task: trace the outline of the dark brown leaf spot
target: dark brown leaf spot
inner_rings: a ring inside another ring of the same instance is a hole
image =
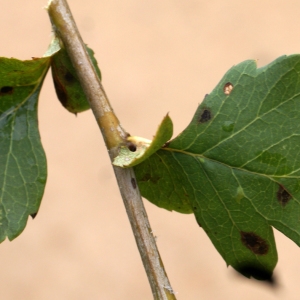
[[[204,123],[209,121],[209,119],[210,121],[212,117],[211,112],[208,108],[204,108],[200,113],[200,117],[199,118],[198,123]]]
[[[64,76],[65,81],[70,84],[71,84],[76,81],[75,77],[68,71],[67,71]]]
[[[280,185],[277,192],[277,198],[280,204],[284,207],[292,198],[292,197],[282,185]]]
[[[32,218],[33,219],[36,217],[37,213],[38,212],[34,213],[30,214],[30,215]]]
[[[136,186],[136,182],[134,178],[131,178],[131,183],[133,188],[136,189],[137,185]]]
[[[3,86],[0,90],[0,95],[5,95],[12,94],[13,92],[13,87],[9,86]]]
[[[223,90],[226,95],[229,95],[233,89],[233,87],[232,83],[228,82],[224,85],[224,86]]]
[[[242,231],[240,232],[241,236],[241,240],[244,245],[245,246],[255,254],[258,255],[264,255],[268,253],[269,247],[267,242],[259,236],[253,232],[244,232]]]

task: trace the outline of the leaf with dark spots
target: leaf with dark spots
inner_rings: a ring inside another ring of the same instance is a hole
[[[200,115],[198,123],[205,123],[211,120],[212,116],[211,115],[211,111],[209,109],[205,108],[206,109],[202,109],[204,110],[200,112]]]
[[[52,75],[57,96],[62,105],[70,112],[75,114],[89,109],[90,106],[82,88],[75,70],[69,57],[65,49],[63,48],[53,55],[52,59],[51,64]],[[101,80],[101,74],[96,61],[94,57],[94,52],[87,47],[88,52],[90,56],[97,73]]]
[[[268,253],[269,249],[269,247],[266,241],[253,232],[245,232],[241,231],[241,240],[244,245],[251,251],[255,254],[258,255],[264,255]]]
[[[0,96],[10,94],[14,93],[13,92],[13,87],[9,86],[3,86],[0,90]]]
[[[197,223],[201,225],[227,264],[238,270],[248,270],[250,275],[258,270],[270,277],[277,262],[277,251],[272,226],[283,233],[300,247],[300,224],[299,220],[300,202],[300,55],[282,56],[264,68],[257,68],[255,61],[246,61],[231,68],[224,76],[212,92],[207,95],[197,109],[192,120],[184,131],[140,164],[135,166],[136,177],[142,196],[158,206],[184,213],[194,213]],[[155,183],[149,178],[160,178]]]
[[[50,57],[44,57],[28,61],[0,58],[0,82],[2,85],[0,92],[1,99],[0,104],[0,220],[0,243],[6,238],[13,240],[24,230],[29,216],[34,218],[39,208],[44,191],[47,175],[46,157],[41,143],[38,126],[37,111],[39,93],[50,64]]]
[[[292,198],[292,197],[286,190],[282,185],[279,185],[279,187],[277,193],[277,198],[279,202],[283,207],[287,205],[288,203]]]
[[[64,76],[65,82],[68,82],[66,83],[71,84],[76,81],[75,77],[68,71],[67,71]]]

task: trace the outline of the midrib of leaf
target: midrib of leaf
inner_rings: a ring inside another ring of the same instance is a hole
[[[213,159],[202,154],[193,153],[178,149],[165,147],[166,148],[161,148],[162,151],[176,152],[191,156],[196,158],[197,157],[221,164],[224,166],[234,169],[244,171],[255,175],[259,175],[264,176],[273,181],[279,184],[280,183],[273,179],[276,178],[293,178],[300,179],[300,176],[294,176],[280,175],[272,175],[261,173],[256,172],[243,168],[243,167],[245,164],[239,167],[235,166],[232,166],[223,162]],[[299,170],[299,169],[293,172],[293,173]]]
[[[194,157],[197,161],[201,158],[207,160],[220,164],[231,169],[234,169],[246,172],[250,174],[261,176],[263,176],[276,183],[280,185],[281,183],[274,178],[295,178],[300,179],[300,176],[295,177],[285,176],[273,176],[266,174],[250,171],[252,170],[245,169],[241,167],[231,166],[227,164],[222,162],[205,156],[200,154],[197,154],[181,150],[170,148],[163,148],[160,150],[172,152],[171,153],[174,158],[179,164],[181,166],[180,162],[177,159],[173,154],[173,152],[177,152],[180,153]],[[295,198],[294,194],[293,197],[299,203],[300,203],[299,199]]]

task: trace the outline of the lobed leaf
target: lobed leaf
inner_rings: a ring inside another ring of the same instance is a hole
[[[277,253],[272,226],[279,230],[300,246],[300,69],[300,55],[282,56],[265,67],[257,69],[255,61],[249,60],[231,68],[216,87],[199,106],[190,124],[180,135],[140,164],[134,167],[141,192],[144,197],[160,207],[181,212],[189,212],[191,208],[199,225],[203,228],[227,264],[248,277],[252,276],[258,279],[270,279],[277,260]]]

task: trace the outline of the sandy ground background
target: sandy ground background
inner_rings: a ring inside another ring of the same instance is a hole
[[[181,132],[189,122],[198,104],[214,87],[231,66],[247,59],[258,59],[258,65],[263,66],[281,55],[300,52],[300,1],[262,1],[216,0],[210,1],[174,0],[128,1],[70,0],[70,5],[84,39],[95,51],[103,76],[104,87],[124,127],[132,134],[151,138],[163,116],[169,111],[175,125],[175,135]],[[39,108],[39,121],[42,140],[48,159],[48,180],[42,204],[38,215],[34,221],[30,219],[24,233],[12,242],[5,241],[0,247],[0,298],[10,300],[20,299],[39,300],[126,299],[131,300],[152,299],[150,290],[116,183],[105,147],[91,112],[82,113],[77,118],[67,112],[56,99],[51,78],[48,74],[41,94]],[[168,275],[179,300],[214,299],[299,299],[300,289],[300,249],[283,235],[276,232],[279,260],[275,273],[280,287],[274,290],[256,281],[237,277],[232,269],[227,267],[204,233],[197,225],[192,215],[182,215],[159,209],[145,201],[146,207]],[[0,16],[0,56],[28,59],[43,55],[51,38],[51,29],[47,14],[43,9],[47,0],[33,0],[26,2],[18,0],[2,1]]]

